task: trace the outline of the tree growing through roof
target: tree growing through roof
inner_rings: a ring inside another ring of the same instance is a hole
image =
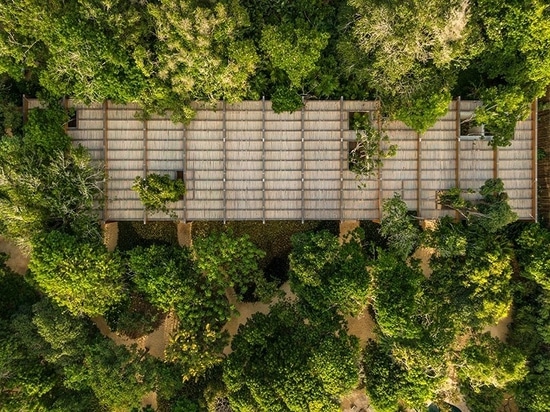
[[[351,171],[355,173],[356,180],[359,182],[359,187],[366,187],[365,180],[369,178],[377,172],[379,168],[383,166],[383,159],[396,156],[397,150],[397,145],[392,144],[384,148],[389,140],[388,135],[372,126],[369,114],[354,113],[352,120],[352,125],[356,135],[355,143],[355,147],[350,151],[348,160]]]
[[[174,212],[169,209],[167,205],[168,202],[175,202],[181,199],[185,195],[186,191],[185,185],[183,181],[178,179],[173,179],[167,174],[162,175],[153,173],[144,177],[136,176],[132,185],[132,189],[137,193],[146,210],[153,213],[162,212],[169,214],[173,219],[177,218]]]

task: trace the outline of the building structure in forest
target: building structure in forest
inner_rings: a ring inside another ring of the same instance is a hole
[[[151,173],[168,174],[175,178],[184,178],[187,188],[186,197],[171,206],[181,221],[212,220],[374,220],[380,218],[382,201],[397,192],[420,218],[431,219],[455,212],[442,209],[436,202],[437,192],[454,187],[478,189],[488,178],[501,178],[509,195],[509,203],[520,219],[535,220],[537,211],[537,190],[536,171],[537,151],[536,104],[527,120],[518,122],[511,146],[494,150],[481,135],[490,131],[464,129],[480,102],[455,100],[449,105],[449,111],[426,132],[420,135],[399,121],[385,121],[381,116],[376,101],[306,101],[302,110],[292,113],[274,114],[269,101],[247,101],[231,105],[220,102],[215,108],[195,103],[196,117],[187,125],[172,123],[167,116],[154,116],[144,121],[135,117],[140,107],[110,103],[83,105],[67,99],[66,104],[76,110],[76,116],[68,125],[68,132],[76,143],[87,147],[95,160],[102,162],[107,173],[105,185],[106,200],[101,218],[105,221],[144,220],[169,220],[170,216],[162,214],[147,215],[137,195],[131,188],[134,178]],[[349,150],[356,138],[349,121],[353,113],[370,112],[375,126],[386,131],[392,144],[398,144],[397,156],[384,160],[382,167],[360,188],[348,165]],[[24,110],[40,105],[37,100],[24,98]]]

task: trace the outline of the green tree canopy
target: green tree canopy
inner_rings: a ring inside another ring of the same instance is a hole
[[[310,324],[306,324],[296,308],[284,302],[271,307],[270,313],[266,315],[259,313],[255,314],[239,331],[232,341],[232,352],[224,366],[223,380],[227,386],[232,410],[239,411],[297,411],[310,410],[337,411],[341,409],[337,399],[353,389],[358,383],[358,372],[359,350],[357,338],[351,337],[342,329],[329,333]]]
[[[29,265],[33,278],[41,289],[55,302],[61,306],[66,308],[74,315],[100,316],[106,312],[108,308],[121,300],[124,292],[123,276],[126,272],[121,259],[117,254],[109,253],[103,244],[86,242],[77,237],[57,231],[53,231],[42,236],[34,243],[32,256]]]
[[[383,205],[383,212],[380,229],[380,233],[387,239],[389,250],[405,260],[410,254],[414,252],[419,240],[420,231],[415,221],[414,217],[409,214],[407,204],[401,198],[399,194],[395,193],[393,198],[384,200]]]
[[[369,288],[369,280],[366,267],[367,263],[361,244],[363,233],[360,229],[350,235],[346,242],[340,243],[339,238],[327,231],[299,233],[292,237],[293,248],[290,257],[290,284],[293,291],[305,304],[315,310],[312,314],[333,310],[343,315],[357,316],[366,308]]]

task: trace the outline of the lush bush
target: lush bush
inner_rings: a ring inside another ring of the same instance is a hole
[[[383,205],[383,212],[380,227],[380,233],[387,241],[389,250],[405,260],[410,254],[414,252],[419,241],[420,232],[417,224],[414,218],[409,214],[407,205],[401,198],[399,194],[395,193],[393,198],[384,200]]]
[[[262,410],[300,412],[306,410],[340,411],[339,398],[356,387],[359,378],[358,374],[359,348],[357,338],[348,335],[344,329],[334,330],[330,332],[305,323],[296,308],[284,303],[271,307],[270,314],[255,313],[239,331],[232,341],[232,352],[224,365],[223,379],[228,388],[231,410],[238,411]]]
[[[417,262],[407,263],[401,259],[387,252],[380,250],[377,258],[372,264],[370,272],[371,278],[371,290],[372,304],[375,314],[376,322],[383,335],[398,339],[408,339],[419,338],[422,333],[419,320],[422,312],[424,312],[421,299],[424,276]]]
[[[108,312],[105,314],[105,318],[111,330],[121,333],[132,339],[136,339],[142,336],[150,333],[157,329],[163,321],[164,317],[163,313],[146,300],[144,296],[138,293],[132,293],[115,306],[110,308]]]
[[[377,172],[379,168],[383,166],[383,159],[395,156],[397,151],[397,145],[390,145],[386,148],[382,148],[389,140],[388,135],[372,126],[368,115],[363,115],[355,112],[352,121],[352,125],[356,135],[356,147],[350,152],[349,159],[350,170],[355,173],[356,180],[360,181],[360,187],[364,187],[367,183],[363,182]]]
[[[173,180],[169,175],[149,174],[145,179],[137,175],[132,186],[132,190],[136,191],[146,210],[152,212],[163,212],[175,217],[173,212],[171,212],[167,206],[167,202],[177,202],[186,192],[184,181],[178,180]]]
[[[129,266],[132,281],[137,289],[146,296],[151,303],[163,312],[174,311],[178,319],[178,329],[173,335],[169,346],[166,351],[168,359],[181,365],[184,380],[198,377],[222,360],[222,351],[227,341],[227,335],[220,330],[233,314],[225,293],[227,285],[224,280],[214,276],[208,277],[197,269],[189,249],[162,245],[154,245],[147,248],[138,247],[129,252]]]
[[[251,242],[248,235],[237,237],[230,232],[220,232],[194,241],[193,248],[195,256],[195,263],[198,270],[211,281],[221,282],[227,287],[234,288],[239,299],[243,300],[248,290],[252,288],[255,298],[268,303],[275,291],[275,284],[266,281],[260,268],[259,264],[265,253]]]
[[[123,300],[124,288],[123,279],[125,271],[121,258],[116,254],[109,253],[103,244],[86,242],[79,238],[57,231],[53,231],[41,237],[34,245],[34,249],[29,266],[33,279],[42,290],[55,302],[61,306],[67,308],[74,316],[85,315],[92,317],[103,315],[112,306]]]
[[[366,268],[367,263],[362,249],[361,240],[364,233],[359,229],[350,235],[346,242],[341,244],[338,237],[326,231],[295,234],[292,239],[293,248],[290,258],[290,283],[292,291],[297,295],[299,299],[314,309],[314,313],[322,313],[332,309],[344,315],[358,316],[366,307],[369,288],[369,280]]]

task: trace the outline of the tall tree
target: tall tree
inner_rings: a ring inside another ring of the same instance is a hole
[[[290,280],[291,288],[305,307],[312,308],[311,315],[336,312],[342,315],[358,316],[364,310],[367,305],[369,286],[369,280],[366,267],[367,263],[361,244],[363,234],[361,230],[357,230],[350,235],[346,242],[340,243],[338,237],[326,231],[295,234],[292,238],[293,249],[290,258]]]
[[[125,271],[122,261],[117,254],[109,253],[103,244],[83,242],[80,238],[57,231],[53,231],[41,237],[35,242],[29,267],[33,278],[41,289],[56,303],[66,308],[74,315],[100,316],[104,314],[108,308],[121,300],[124,292],[123,278]]]
[[[311,410],[336,411],[340,410],[338,399],[353,389],[358,383],[359,346],[357,338],[349,336],[344,329],[334,330],[329,333],[310,324],[306,324],[296,308],[283,303],[272,307],[268,315],[256,313],[239,331],[232,341],[232,352],[224,366],[223,380],[227,386],[232,410],[239,411],[296,411]]]

